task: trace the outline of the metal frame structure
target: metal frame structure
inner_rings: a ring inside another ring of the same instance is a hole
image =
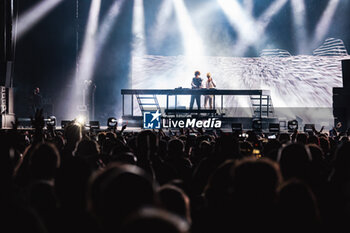
[[[198,89],[200,90],[180,88],[176,89],[121,89],[122,101],[122,116],[130,116],[134,116],[133,108],[134,102],[134,96],[145,95],[166,95],[166,112],[169,111],[169,96],[175,96],[175,100],[174,109],[170,109],[176,111],[177,107],[177,95],[214,95],[214,109],[216,108],[215,103],[215,96],[221,96],[221,103],[220,107],[222,111],[224,103],[223,97],[224,95],[235,96],[233,95],[248,96],[258,96],[258,117],[261,118],[263,117],[263,102],[264,98],[270,100],[270,90],[241,90],[219,89]],[[125,98],[126,94],[131,96],[131,101],[130,105],[131,107],[131,115],[125,115]],[[268,102],[267,111],[267,118],[269,111],[269,104]]]

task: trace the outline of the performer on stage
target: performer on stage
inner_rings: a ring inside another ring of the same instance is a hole
[[[35,117],[35,115],[36,111],[41,109],[42,107],[42,95],[40,93],[40,89],[39,87],[35,87],[32,96],[32,110]]]
[[[216,84],[211,76],[211,73],[207,73],[207,80],[205,84],[205,88],[210,89],[215,88],[216,86]],[[206,94],[205,99],[204,107],[207,108],[207,105],[209,101],[209,106],[211,110],[213,107],[213,95],[207,95]]]
[[[191,82],[192,89],[201,89],[202,87],[202,78],[200,78],[200,71],[195,71],[195,76],[192,80],[192,84]],[[191,95],[190,108],[191,109],[193,109],[194,102],[195,100],[198,107],[199,110],[201,105],[200,102],[200,95]]]

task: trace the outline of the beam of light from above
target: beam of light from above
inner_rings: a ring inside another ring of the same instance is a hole
[[[19,39],[27,32],[33,27],[43,18],[52,11],[55,7],[59,5],[64,0],[42,0],[42,1],[19,16],[17,20],[17,39]]]
[[[182,42],[184,50],[184,57],[182,61],[185,65],[183,69],[178,69],[170,76],[177,77],[182,77],[176,79],[176,82],[172,84],[177,87],[184,87],[182,86],[190,87],[191,80],[191,76],[194,75],[194,70],[199,70],[203,73],[209,68],[204,57],[204,45],[202,40],[198,32],[193,24],[192,19],[186,7],[184,0],[173,0],[173,5],[175,10],[176,18],[182,39]],[[181,96],[177,98],[178,104],[186,106],[190,101],[189,96]]]
[[[101,4],[101,0],[92,0],[87,24],[86,29],[84,40],[79,62],[79,68],[78,83],[82,82],[84,80],[90,80],[93,73],[93,69],[95,61],[96,50],[96,33],[98,28],[99,16]]]
[[[113,25],[115,25],[118,17],[121,11],[121,9],[125,1],[126,0],[116,0],[110,8],[107,14],[102,20],[101,25],[100,23],[100,28],[98,31],[98,33],[96,41],[96,57],[98,58],[100,55],[110,33],[113,28]]]
[[[258,36],[256,32],[256,26],[254,18],[244,10],[240,4],[235,0],[218,0],[218,2],[225,14],[229,22],[233,28],[237,31],[238,35],[238,40],[237,45],[241,46],[235,46],[234,50],[236,54],[241,54],[243,53],[241,44],[250,44],[258,40]]]
[[[145,37],[145,24],[144,11],[143,0],[134,0],[133,14],[132,33],[133,38],[132,45],[132,56],[135,57],[135,56],[140,57],[146,55],[147,51],[146,52]]]
[[[169,19],[172,13],[173,7],[172,0],[163,0],[163,1],[159,9],[158,14],[156,20],[155,26],[153,26],[151,35],[152,35],[153,45],[157,46],[163,41],[167,34],[166,34],[168,27]]]
[[[84,81],[91,80],[93,74],[95,59],[95,52],[96,34],[98,27],[99,16],[101,3],[101,0],[92,0],[91,2],[89,14],[84,37],[83,45],[78,58],[78,68],[76,71],[76,76],[73,83],[73,87],[71,92],[69,98],[68,104],[70,104],[69,109],[67,115],[71,116],[77,113],[77,111],[85,113],[81,113],[86,115],[86,111],[83,110],[86,109],[85,94],[85,90],[86,86]]]
[[[268,26],[272,19],[282,8],[288,1],[289,0],[275,0],[263,13],[258,19],[258,23],[261,25],[260,27],[262,31],[262,33],[265,32],[266,27]]]
[[[334,15],[336,10],[339,3],[339,0],[329,0],[328,4],[319,21],[316,27],[316,28],[313,40],[311,45],[312,47],[316,47],[320,46],[320,44],[325,37],[329,30],[330,26],[332,22],[332,19]]]
[[[243,34],[242,30],[238,30],[239,37],[234,49],[237,55],[243,56],[249,46],[253,45],[257,48],[259,44],[264,44],[265,31],[267,27],[270,23],[272,19],[282,8],[289,0],[275,0],[263,13],[256,21],[253,18],[248,12],[243,10],[235,0],[235,5],[238,5],[242,15],[246,15],[247,18],[250,19],[250,23],[247,25],[250,25],[250,32]],[[231,16],[227,16],[229,19],[234,20],[233,24],[238,24],[245,25],[240,21],[243,20],[236,17],[234,18]],[[224,1],[228,4],[227,0],[220,0],[222,7],[226,7],[222,3]],[[233,14],[235,12],[227,12]],[[229,0],[232,2],[234,0]],[[223,8],[224,12],[226,10]]]
[[[244,7],[249,14],[252,15],[253,15],[254,5],[254,4],[253,0],[244,0],[243,3]]]
[[[185,50],[185,56],[189,57],[198,56],[203,56],[203,44],[202,40],[198,34],[193,24],[190,16],[187,10],[185,5],[184,0],[173,0],[174,5],[177,18],[181,32]]]
[[[143,0],[134,0],[133,10],[132,27],[132,42],[131,47],[132,45],[131,58],[131,70],[130,74],[131,84],[131,88],[135,88],[134,78],[137,78],[137,75],[133,72],[136,70],[140,70],[143,72],[144,68],[143,63],[143,58],[147,52],[145,40],[145,24],[144,11]],[[134,105],[134,111],[135,110],[139,109],[135,107],[138,104]]]
[[[295,43],[296,43],[297,50],[299,55],[307,53],[307,34],[305,26],[306,24],[306,20],[305,1],[303,0],[291,0],[292,9],[293,17],[293,22],[294,30],[296,37]]]
[[[255,48],[258,48],[260,44],[265,44],[266,37],[265,36],[265,32],[267,27],[270,23],[271,22],[273,17],[285,6],[288,1],[289,0],[275,0],[274,2],[270,4],[270,5],[257,20],[257,28],[258,40],[251,44],[255,46]],[[248,48],[246,47],[244,51]]]

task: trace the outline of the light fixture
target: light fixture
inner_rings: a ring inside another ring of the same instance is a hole
[[[56,125],[56,117],[55,116],[51,116],[47,119],[46,120],[46,125],[49,126],[55,127]]]
[[[315,128],[315,124],[305,124],[304,127],[304,132],[313,132],[314,128]]]
[[[100,129],[100,125],[99,121],[89,121],[90,130],[91,129]]]
[[[280,124],[278,123],[270,123],[269,126],[269,132],[272,133],[279,133],[280,131]]]
[[[253,119],[252,127],[253,131],[261,132],[262,130],[262,121],[259,119],[255,119],[254,121]]]
[[[86,121],[86,120],[85,116],[81,115],[80,114],[77,118],[76,116],[75,122],[81,125],[82,126],[84,126]]]
[[[233,123],[231,124],[232,132],[235,132],[242,133],[243,129],[242,123]]]
[[[108,117],[107,124],[107,125],[109,129],[114,128],[117,124],[118,122],[116,118],[114,117],[110,117],[109,119]]]
[[[291,131],[289,132],[296,130],[294,129],[298,129],[298,121],[296,120],[290,120],[292,121],[288,121],[287,125],[288,131]]]
[[[69,120],[62,120],[61,123],[61,128],[63,129],[67,126],[73,122]]]

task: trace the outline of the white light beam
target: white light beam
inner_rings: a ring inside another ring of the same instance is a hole
[[[107,38],[113,28],[121,11],[121,9],[125,1],[126,0],[116,0],[110,8],[107,14],[102,20],[98,34],[96,44],[96,57],[99,57],[101,51],[105,44],[107,40]]]
[[[163,41],[166,35],[168,25],[169,21],[168,21],[171,15],[173,8],[172,0],[163,0],[163,1],[159,9],[155,25],[152,29],[152,33],[151,34],[154,42],[152,43],[156,46]]]
[[[132,56],[144,56],[147,52],[146,53],[145,36],[145,22],[144,13],[143,0],[134,0],[133,16],[132,33],[133,37],[132,46]]]
[[[203,50],[204,52],[202,39],[200,37],[197,33],[195,27],[194,27],[190,16],[187,10],[185,5],[184,0],[173,0],[173,2],[177,16],[177,18],[181,32],[184,45],[185,49],[185,55],[188,57],[199,56],[203,56]]]
[[[93,73],[93,69],[95,61],[96,50],[96,34],[98,27],[100,7],[101,5],[101,0],[92,0],[91,4],[90,9],[84,40],[79,62],[79,69],[78,82],[80,83],[84,80],[90,80]]]
[[[307,34],[305,26],[306,24],[306,18],[305,1],[303,0],[291,0],[292,9],[293,17],[293,24],[296,37],[295,40],[297,48],[298,54],[298,55],[305,54],[306,54],[307,50]]]
[[[319,45],[325,37],[329,29],[332,22],[332,19],[334,15],[336,10],[339,3],[339,0],[329,0],[328,4],[325,11],[323,13],[317,25],[312,43],[312,46],[315,47],[319,46]]]
[[[52,11],[55,7],[59,5],[63,0],[42,0],[42,1],[19,16],[17,20],[17,39],[19,39],[24,35],[31,29],[43,18]]]

